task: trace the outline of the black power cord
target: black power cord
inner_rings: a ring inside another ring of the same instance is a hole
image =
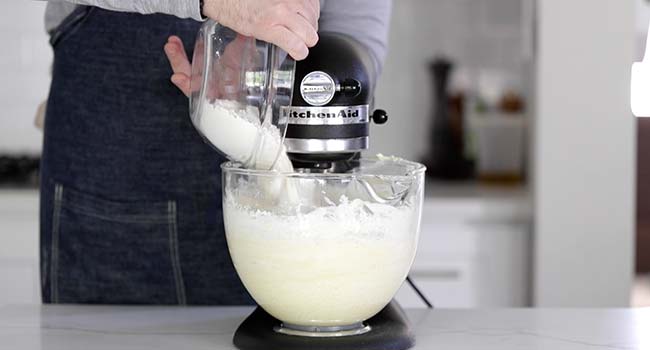
[[[407,275],[406,280],[408,283],[412,288],[418,295],[423,302],[425,305],[426,303],[427,308],[432,309],[433,305],[419,289],[412,280],[409,275]]]

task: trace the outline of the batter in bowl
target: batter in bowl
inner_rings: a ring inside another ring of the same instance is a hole
[[[366,202],[358,199],[350,200],[342,196],[338,204],[317,208],[306,213],[299,212],[294,215],[281,215],[268,211],[248,208],[238,203],[237,199],[230,195],[224,204],[224,215],[228,247],[236,269],[245,286],[259,305],[276,318],[286,323],[309,326],[342,326],[364,321],[379,312],[391,299],[404,281],[415,255],[417,240],[418,212],[407,205],[397,206]]]

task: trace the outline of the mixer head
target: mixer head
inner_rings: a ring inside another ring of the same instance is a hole
[[[360,152],[368,148],[369,140],[369,125],[371,118],[377,125],[387,122],[387,113],[382,110],[370,111],[375,84],[376,68],[367,48],[349,36],[337,33],[320,33],[319,43],[311,49],[308,57],[304,60],[296,63],[292,99],[290,105],[282,108],[282,116],[287,119],[287,128],[284,144],[295,168],[309,171],[330,169],[337,164],[348,163],[358,157]]]

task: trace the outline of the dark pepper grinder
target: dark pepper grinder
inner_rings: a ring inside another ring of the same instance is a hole
[[[435,108],[434,106],[429,141],[429,152],[423,161],[428,167],[427,174],[434,178],[448,180],[459,180],[471,178],[473,174],[473,163],[464,157],[463,144],[462,115],[458,112],[458,108],[454,109],[453,117],[450,108],[450,101],[448,93],[449,78],[454,65],[448,60],[443,58],[437,58],[429,66],[433,81]]]

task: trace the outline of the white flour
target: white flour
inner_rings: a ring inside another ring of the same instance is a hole
[[[338,205],[319,208],[306,214],[288,215],[278,215],[265,211],[247,209],[230,200],[223,206],[228,246],[237,271],[247,289],[260,306],[276,318],[289,324],[327,326],[352,324],[370,318],[384,307],[394,295],[404,280],[415,255],[417,240],[417,221],[411,208],[369,203],[357,199],[350,201],[343,198]]]
[[[201,112],[200,119],[197,126],[204,136],[230,159],[241,163],[250,168],[266,170],[273,168],[280,172],[292,172],[293,168],[284,148],[281,142],[281,136],[279,130],[273,125],[261,125],[258,109],[252,106],[243,106],[235,101],[225,100],[218,100],[213,103],[205,103]]]

